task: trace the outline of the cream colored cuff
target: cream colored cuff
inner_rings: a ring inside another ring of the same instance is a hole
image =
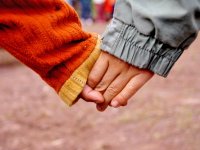
[[[87,59],[77,68],[71,76],[64,84],[61,88],[58,94],[60,94],[59,95],[67,105],[72,106],[75,102],[78,96],[81,92],[87,81],[88,77],[89,74],[92,68],[99,56],[101,51],[100,50],[100,37],[98,37],[97,43],[94,50],[93,51]]]

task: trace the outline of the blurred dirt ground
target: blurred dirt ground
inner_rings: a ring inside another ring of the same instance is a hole
[[[166,79],[156,76],[140,91],[131,99],[127,107],[116,109],[110,108],[103,113],[96,112],[95,105],[84,102],[82,99],[71,108],[68,108],[58,97],[53,90],[46,85],[38,76],[25,66],[21,65],[0,65],[0,150],[200,150],[200,60],[200,37],[184,54],[173,69],[169,77]],[[104,29],[105,25],[96,25],[85,28],[91,31],[97,31],[101,34]]]

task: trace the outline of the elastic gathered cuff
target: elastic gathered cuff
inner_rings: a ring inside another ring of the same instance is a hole
[[[182,49],[170,47],[170,46],[161,42],[153,37],[148,36],[141,33],[134,27],[136,26],[126,24],[117,19],[114,18],[111,22],[107,28],[107,29],[103,36],[102,40],[101,49],[123,60],[128,63],[140,68],[151,70],[153,72],[164,77],[166,77],[170,71],[172,67],[183,52],[183,50]]]
[[[78,97],[86,83],[88,78],[88,76],[93,66],[98,58],[100,54],[100,37],[98,37],[97,43],[93,51],[85,61],[76,69],[70,77],[63,85],[58,93],[61,98],[68,106],[72,106],[76,101]]]

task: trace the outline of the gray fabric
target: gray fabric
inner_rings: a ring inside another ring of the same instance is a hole
[[[148,69],[162,76],[167,76],[172,67],[177,60],[180,56],[185,48],[189,46],[195,39],[200,26],[200,0],[117,0],[114,13],[114,17],[103,36],[101,48],[106,51],[131,64],[140,68]]]

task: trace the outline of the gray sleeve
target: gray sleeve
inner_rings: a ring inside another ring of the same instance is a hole
[[[148,69],[162,76],[166,77],[174,64],[181,55],[186,47],[188,47],[195,39],[199,29],[200,25],[200,0],[132,0],[117,0],[115,7],[114,16],[103,36],[101,48],[106,51],[119,58],[131,64],[140,68]]]

